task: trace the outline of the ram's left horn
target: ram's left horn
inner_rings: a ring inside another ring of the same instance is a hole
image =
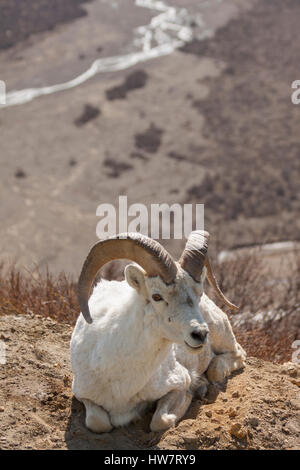
[[[206,276],[211,286],[217,295],[222,301],[225,304],[233,310],[238,311],[239,307],[229,301],[225,295],[222,292],[215,277],[207,254],[208,248],[209,233],[205,231],[193,231],[188,238],[185,248],[180,258],[179,263],[182,268],[197,282],[200,282],[202,272],[205,265],[206,269]]]

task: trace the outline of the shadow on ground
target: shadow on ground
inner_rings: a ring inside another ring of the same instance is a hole
[[[78,401],[74,396],[71,403],[71,412],[69,418],[65,435],[65,439],[68,449],[73,450],[90,450],[94,449],[103,450],[136,450],[149,448],[154,449],[158,449],[157,445],[165,432],[150,432],[150,424],[154,409],[150,410],[141,420],[134,424],[124,427],[116,429],[109,433],[97,434],[88,430],[85,425],[85,412],[84,405]],[[182,422],[185,420],[196,419],[199,413],[200,407],[204,404],[210,404],[215,402],[220,392],[226,392],[226,383],[221,386],[210,385],[205,400],[194,399]]]

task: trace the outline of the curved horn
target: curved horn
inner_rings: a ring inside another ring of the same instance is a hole
[[[222,292],[215,277],[207,254],[209,233],[204,231],[195,231],[190,234],[184,250],[179,261],[180,266],[197,282],[201,282],[200,281],[204,265],[207,270],[207,278],[212,288],[222,301],[233,310],[239,310],[239,307],[231,303]]]
[[[192,231],[189,236],[184,250],[179,261],[180,266],[197,282],[200,282],[202,272],[205,262],[208,245],[209,233],[205,231]]]
[[[100,268],[110,261],[117,259],[129,259],[139,264],[146,272],[149,277],[160,276],[167,285],[173,282],[176,276],[177,268],[173,259],[165,249],[157,242],[150,238],[138,233],[123,233],[98,242],[92,247],[83,265],[78,284],[78,299],[81,311],[85,319],[88,323],[92,323],[92,319],[90,313],[88,304],[89,294],[93,280]]]
[[[225,295],[222,292],[220,288],[212,270],[210,262],[208,257],[207,255],[205,262],[205,266],[207,270],[207,278],[211,286],[216,293],[223,302],[232,309],[238,312],[239,308],[239,307],[229,301]]]

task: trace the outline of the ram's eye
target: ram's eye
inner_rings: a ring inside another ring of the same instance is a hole
[[[160,294],[153,294],[152,297],[153,300],[159,302],[157,301],[162,301],[163,299]]]

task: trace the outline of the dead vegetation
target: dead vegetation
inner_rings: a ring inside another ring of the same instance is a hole
[[[157,127],[152,123],[149,128],[143,132],[135,135],[135,144],[136,148],[152,154],[156,153],[160,147],[161,143],[162,136],[164,132],[163,130]]]
[[[231,299],[240,307],[240,313],[236,315],[229,315],[236,335],[239,341],[247,351],[249,355],[274,362],[282,362],[290,360],[293,352],[292,344],[299,337],[300,329],[300,257],[299,252],[290,253],[287,262],[268,264],[258,248],[255,253],[237,256],[234,260],[214,263],[215,272],[221,288],[226,294]]]
[[[109,101],[120,99],[125,99],[128,93],[136,89],[142,88],[146,85],[148,78],[147,73],[143,70],[137,70],[127,75],[127,76],[122,84],[118,86],[111,88],[106,91],[106,96]]]
[[[240,313],[233,315],[228,311],[235,332],[239,340],[249,355],[274,362],[281,363],[290,360],[293,352],[291,343],[299,338],[300,324],[300,257],[298,253],[294,254],[283,279],[276,278],[276,272],[272,273],[272,280],[259,251],[255,254],[248,255],[220,263],[214,260],[214,269],[221,288],[230,299],[240,306]],[[63,273],[54,277],[48,270],[44,275],[37,269],[33,272],[22,273],[13,266],[8,272],[1,265],[0,274],[0,315],[13,314],[36,314],[52,318],[57,321],[74,325],[79,313],[76,289],[76,283]],[[107,279],[123,280],[123,273],[125,262],[114,261],[103,268],[100,274]],[[208,290],[209,295],[214,295]]]
[[[15,314],[38,314],[44,317],[50,317],[58,321],[73,324],[79,313],[75,283],[63,273],[57,276],[53,276],[47,270],[44,275],[37,269],[33,272],[22,273],[17,269],[12,266],[8,272],[1,264],[0,271],[0,315]]]
[[[59,0],[51,0],[51,3],[47,0],[28,0],[25,2],[20,2],[16,0],[1,0],[0,5],[1,28],[0,31],[0,49],[5,49],[14,46],[14,45],[27,39],[30,35],[44,31],[51,30],[61,23],[65,23],[81,17],[87,14],[82,5],[90,0],[65,0],[62,2]]]
[[[99,108],[89,104],[86,104],[80,116],[74,120],[74,124],[78,127],[82,127],[83,126],[92,120],[96,119],[97,117],[101,115],[101,111]]]

